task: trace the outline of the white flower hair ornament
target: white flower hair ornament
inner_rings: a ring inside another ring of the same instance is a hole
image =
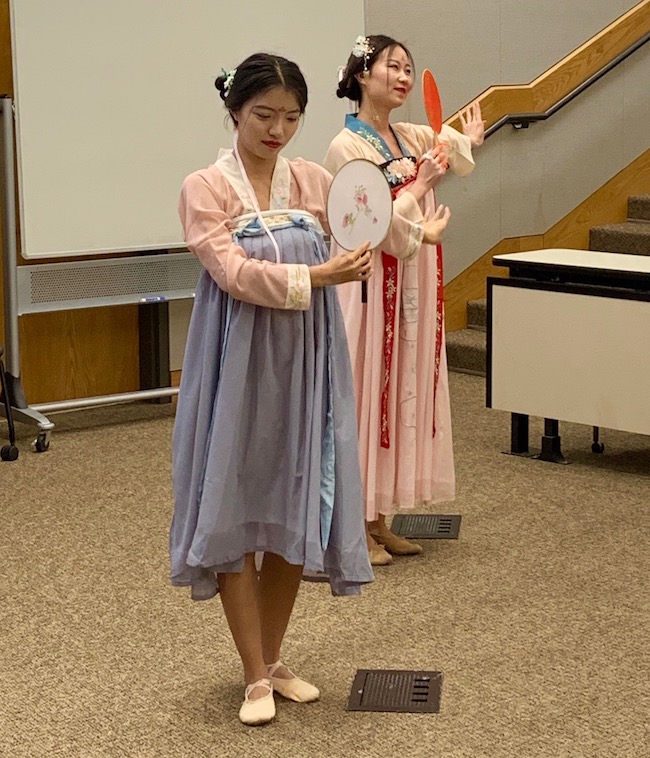
[[[222,69],[222,73],[225,78],[224,85],[224,96],[228,98],[232,86],[237,69],[235,68],[227,72],[225,69]]]
[[[402,158],[393,160],[389,162],[385,169],[387,173],[399,180],[414,178],[417,173],[417,167],[414,161],[410,160],[407,156]]]
[[[351,54],[355,57],[364,59],[364,71],[367,71],[368,61],[369,56],[374,52],[374,47],[371,45],[368,37],[359,35],[356,39],[355,44],[352,49]]]

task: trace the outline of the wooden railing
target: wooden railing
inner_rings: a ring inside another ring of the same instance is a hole
[[[575,97],[584,87],[585,83],[591,84],[645,43],[650,35],[650,0],[643,0],[623,15],[530,83],[517,85],[498,85],[489,88],[478,96],[488,132],[492,133],[497,125],[520,114],[529,117],[528,121],[544,119],[543,115],[570,96]],[[460,130],[459,115],[455,113],[446,123]]]

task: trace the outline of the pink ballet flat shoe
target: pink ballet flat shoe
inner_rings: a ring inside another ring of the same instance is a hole
[[[272,676],[283,665],[281,661],[277,662],[268,666],[269,676],[274,690],[287,699],[297,702],[306,703],[318,700],[320,696],[320,691],[315,686],[296,676],[288,669],[293,678],[283,678]]]
[[[263,678],[245,687],[245,699],[240,709],[239,714],[240,721],[244,724],[253,726],[267,723],[273,720],[276,714],[275,702],[273,695],[273,686],[269,678]],[[268,694],[260,698],[253,699],[249,699],[250,694],[256,687],[264,687],[268,689]]]
[[[383,566],[392,564],[393,560],[392,556],[380,545],[375,542],[369,547],[369,558],[372,566]]]

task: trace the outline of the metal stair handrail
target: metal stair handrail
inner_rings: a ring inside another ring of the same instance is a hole
[[[511,124],[516,129],[528,128],[530,124],[539,121],[544,121],[556,113],[602,77],[617,66],[633,53],[650,40],[650,32],[648,32],[579,85],[544,112],[507,114],[484,131],[486,139],[507,124]]]

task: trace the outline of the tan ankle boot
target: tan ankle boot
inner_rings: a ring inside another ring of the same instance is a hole
[[[388,529],[379,533],[371,533],[372,538],[380,545],[384,547],[387,552],[393,555],[401,556],[410,555],[416,555],[422,553],[422,546],[417,543],[410,541],[396,535]]]

